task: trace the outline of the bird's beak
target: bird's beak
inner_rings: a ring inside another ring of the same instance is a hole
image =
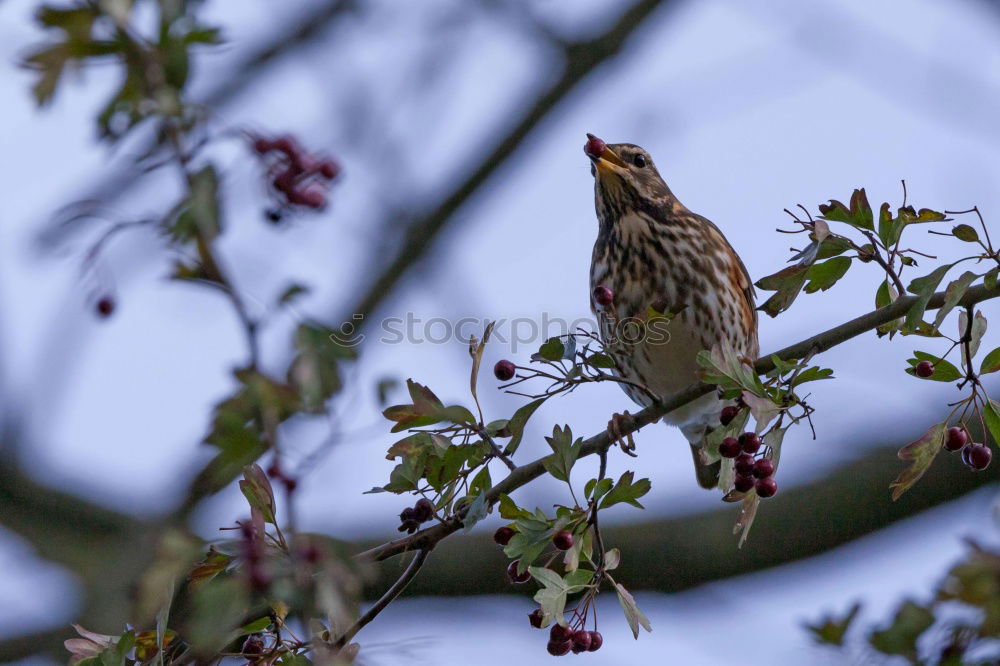
[[[608,147],[604,141],[592,134],[587,133],[588,140],[584,147],[584,151],[601,173],[613,173],[618,168],[626,168],[627,165]]]

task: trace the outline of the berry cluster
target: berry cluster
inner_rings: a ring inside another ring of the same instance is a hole
[[[520,560],[514,560],[509,565],[506,571],[507,580],[514,584],[520,584],[528,582],[531,577],[527,570],[519,573]],[[552,545],[559,550],[566,551],[574,546],[574,535],[568,530],[562,530],[555,533],[552,538]],[[517,532],[511,526],[501,526],[494,534],[494,541],[501,546],[506,546]]]
[[[254,657],[262,655],[265,648],[265,644],[263,638],[260,634],[252,634],[247,637],[244,643],[241,650],[242,655],[250,657]]]
[[[401,523],[398,529],[401,532],[414,533],[419,527],[423,523],[432,519],[434,514],[434,508],[432,503],[424,497],[417,501],[413,507],[406,508],[401,512],[399,516]]]
[[[269,182],[281,200],[281,207],[300,206],[313,209],[322,209],[326,204],[326,192],[325,183],[333,180],[340,173],[340,167],[331,159],[317,159],[303,150],[293,137],[287,136],[270,139],[260,136],[252,136],[253,150],[262,157],[275,156],[269,167]],[[277,221],[281,219],[281,209],[268,212],[272,220]]]
[[[974,471],[982,471],[988,467],[992,458],[992,452],[989,447],[981,443],[971,442],[966,430],[960,427],[954,426],[947,429],[943,448],[950,452],[962,451],[961,457],[964,464]]]
[[[735,466],[736,476],[734,484],[735,489],[740,492],[748,492],[752,489],[756,489],[757,495],[762,498],[768,498],[774,496],[777,491],[777,483],[773,477],[775,470],[773,461],[762,453],[757,457],[763,445],[758,435],[752,432],[744,432],[739,438],[728,437],[723,440],[719,448],[720,456],[735,459]]]
[[[548,643],[546,647],[549,654],[556,656],[563,656],[571,651],[576,654],[587,652],[594,652],[600,649],[603,644],[603,638],[599,631],[588,631],[581,628],[575,629],[569,625],[554,624],[550,630]],[[541,621],[541,613],[539,609],[528,615],[532,625],[540,629]]]

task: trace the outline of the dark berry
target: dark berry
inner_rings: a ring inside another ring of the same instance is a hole
[[[334,179],[339,173],[339,166],[331,160],[324,160],[318,164],[317,169],[322,176],[327,179],[330,180]]]
[[[959,427],[950,427],[947,431],[944,444],[944,448],[950,452],[954,452],[962,449],[968,441],[968,437],[965,431]]]
[[[981,471],[987,468],[991,462],[992,452],[990,448],[982,444],[976,443],[972,443],[963,448],[963,462],[972,469],[977,471]]]
[[[496,378],[501,381],[508,381],[514,377],[516,370],[516,366],[510,361],[505,359],[497,362],[494,368],[494,373]]]
[[[499,528],[498,528],[494,534],[494,540],[498,545],[505,546],[509,543],[511,539],[515,534],[515,530],[508,526],[504,526]]]
[[[529,622],[533,628],[541,628],[543,619],[543,615],[541,609],[536,609],[528,614]]]
[[[573,547],[574,540],[571,532],[567,530],[562,530],[555,534],[552,539],[553,545],[560,550],[567,550]]]
[[[256,137],[253,141],[253,150],[259,154],[265,154],[271,151],[274,147],[271,141],[262,137]]]
[[[574,632],[570,627],[561,625],[557,623],[552,625],[550,632],[550,638],[552,641],[559,642],[572,639]]]
[[[729,425],[733,421],[740,411],[739,407],[734,405],[730,405],[723,408],[720,415],[720,421],[723,426]]]
[[[915,366],[915,373],[918,377],[925,378],[931,377],[934,373],[934,366],[929,360],[922,360]]]
[[[769,476],[769,477],[758,479],[755,485],[756,491],[759,497],[764,498],[768,498],[774,496],[777,491],[777,484],[773,476]]]
[[[310,541],[301,548],[300,555],[302,560],[310,564],[316,564],[321,558],[321,552],[317,545]]]
[[[530,573],[526,570],[522,573],[518,573],[519,560],[514,560],[508,567],[506,572],[508,580],[512,583],[519,584],[528,582],[531,578]]]
[[[408,521],[413,521],[415,518],[415,513],[413,507],[408,507],[401,511],[399,515],[400,520],[405,522]]]
[[[762,443],[758,435],[752,432],[746,432],[739,436],[739,440],[740,444],[743,451],[750,454],[756,453],[762,445]]]
[[[290,158],[298,158],[300,151],[298,145],[292,137],[285,135],[273,141],[272,146],[273,149],[283,152]]]
[[[604,307],[612,305],[614,298],[612,290],[605,286],[601,285],[594,289],[593,295],[595,302]]]
[[[280,479],[284,477],[279,461],[275,458],[268,467],[266,471],[267,475],[273,479]]]
[[[294,493],[297,488],[298,481],[294,478],[290,477],[284,477],[283,481],[286,490],[288,494]]]
[[[264,642],[261,636],[257,634],[253,634],[248,636],[243,645],[241,651],[242,654],[248,656],[257,656],[262,654],[264,650]]]
[[[591,641],[591,636],[589,631],[579,630],[574,632],[571,639],[572,641],[572,651],[575,653],[581,653],[586,651],[589,649]]]
[[[606,149],[606,143],[601,139],[595,136],[588,134],[588,140],[584,147],[584,150],[587,155],[593,158],[598,158],[603,154]]]
[[[740,492],[749,492],[755,485],[755,479],[751,476],[747,476],[737,475],[734,482],[734,488]]]
[[[594,652],[600,649],[603,644],[603,638],[601,633],[597,631],[591,631],[590,634],[591,641],[588,650],[590,652]]]
[[[733,437],[726,437],[719,446],[719,451],[720,455],[726,458],[735,458],[741,453],[741,447],[739,441]]]
[[[425,498],[420,498],[413,507],[414,513],[414,519],[421,523],[430,520],[433,516],[433,512],[434,508],[432,503]]]
[[[751,476],[753,471],[754,463],[754,459],[752,455],[744,452],[738,455],[735,460],[735,469],[737,474],[743,476]]]
[[[562,656],[568,653],[573,646],[573,642],[569,639],[564,641],[549,641],[547,644],[547,650],[550,655],[555,656]]]
[[[103,296],[96,302],[96,310],[99,316],[106,318],[112,314],[115,307],[114,300],[109,296]]]
[[[773,476],[775,470],[774,465],[772,460],[768,458],[763,458],[754,462],[753,476],[759,479],[761,479]]]

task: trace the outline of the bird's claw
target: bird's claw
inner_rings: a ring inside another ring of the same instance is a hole
[[[633,432],[623,433],[623,428],[633,424],[633,418],[626,410],[623,414],[615,413],[609,421],[607,431],[611,442],[619,445],[623,452],[632,457],[638,457],[634,452],[636,448],[632,433]]]

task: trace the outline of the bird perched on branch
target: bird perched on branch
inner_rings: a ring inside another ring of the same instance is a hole
[[[595,202],[599,228],[591,263],[591,306],[601,323],[601,336],[622,377],[630,382],[621,384],[632,400],[644,407],[699,380],[697,354],[718,344],[729,345],[736,354],[755,360],[758,354],[757,321],[752,284],[745,266],[718,227],[704,217],[690,211],[671,193],[646,150],[634,144],[609,144],[590,134],[583,149],[591,161],[595,184]],[[720,463],[706,452],[706,436],[717,426],[724,403],[713,392],[664,416],[667,423],[680,427],[691,446],[699,485],[711,489],[718,484]],[[609,428],[614,433],[615,418]]]

